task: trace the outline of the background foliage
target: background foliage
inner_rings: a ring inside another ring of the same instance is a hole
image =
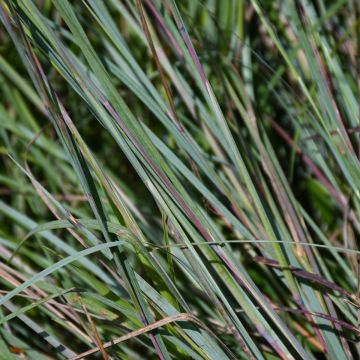
[[[0,332],[0,359],[61,359],[66,358],[133,359],[359,359],[359,281],[360,183],[359,94],[360,5],[356,0],[108,0],[6,0],[0,1]]]

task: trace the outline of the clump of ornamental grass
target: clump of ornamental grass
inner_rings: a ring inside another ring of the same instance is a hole
[[[0,359],[56,359],[356,359],[360,358],[359,336],[360,128],[359,108],[360,86],[359,78],[360,10],[357,1],[282,0],[82,0],[5,0],[0,2]]]

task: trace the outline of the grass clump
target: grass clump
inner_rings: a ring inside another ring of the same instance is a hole
[[[1,359],[61,359],[97,358],[102,359],[359,359],[359,249],[360,215],[359,62],[359,7],[356,1],[181,0],[88,0],[73,2],[66,0],[7,0],[0,2],[0,160],[0,347]]]

